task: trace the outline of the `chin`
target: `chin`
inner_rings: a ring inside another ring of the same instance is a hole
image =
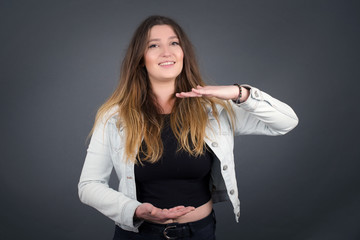
[[[158,78],[161,78],[159,79],[171,80],[175,79],[180,75],[178,74],[170,74],[172,75],[168,74],[170,75],[164,75]]]

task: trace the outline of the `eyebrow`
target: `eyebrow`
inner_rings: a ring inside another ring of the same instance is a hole
[[[157,41],[161,41],[161,39],[157,38],[153,39],[151,39],[147,42]],[[172,36],[167,39],[178,39],[178,37],[176,36]]]

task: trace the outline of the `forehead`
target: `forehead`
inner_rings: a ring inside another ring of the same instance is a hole
[[[158,39],[174,37],[174,36],[177,37],[177,36],[172,27],[168,25],[156,25],[152,27],[149,32],[149,40],[156,39]]]

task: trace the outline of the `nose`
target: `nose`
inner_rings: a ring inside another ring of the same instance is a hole
[[[171,56],[171,51],[169,47],[170,46],[164,45],[166,46],[163,46],[161,54],[164,58],[165,57]]]

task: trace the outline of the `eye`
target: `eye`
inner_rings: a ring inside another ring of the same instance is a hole
[[[156,44],[152,44],[147,48],[155,48],[159,46]]]
[[[170,43],[172,44],[170,45],[175,45],[173,46],[179,45],[179,42],[175,41]]]

